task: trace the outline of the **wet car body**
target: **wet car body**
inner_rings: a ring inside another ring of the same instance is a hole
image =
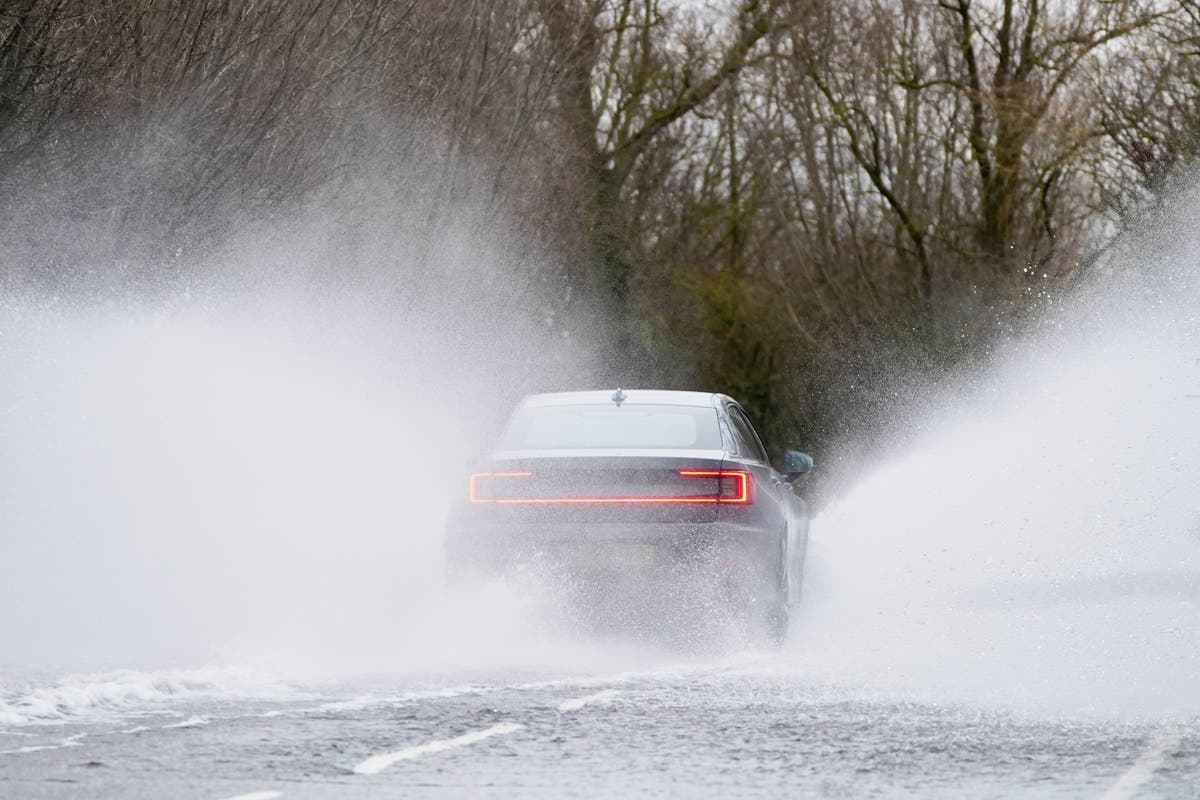
[[[786,626],[789,608],[799,600],[808,530],[808,509],[794,489],[795,480],[812,465],[801,453],[787,453],[791,473],[776,471],[742,407],[727,395],[692,392],[619,390],[532,395],[518,405],[496,450],[473,466],[462,497],[451,512],[446,531],[447,567],[451,578],[535,569],[584,591],[592,601],[603,589],[622,597],[660,598],[716,593],[727,608],[750,614],[778,638]]]

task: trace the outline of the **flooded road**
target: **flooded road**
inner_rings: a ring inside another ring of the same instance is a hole
[[[119,712],[101,707],[70,720],[5,728],[0,737],[0,796],[8,798],[230,798],[547,797],[854,797],[1195,798],[1200,784],[1200,720],[1163,722],[1092,720],[923,703],[821,684],[796,676],[785,655],[761,653],[610,675],[467,674],[303,688],[272,699],[173,698],[125,704]]]
[[[907,398],[912,410],[878,422],[880,441],[831,452],[829,488],[814,514],[800,605],[788,646],[777,652],[741,645],[671,651],[554,629],[555,600],[534,587],[479,594],[460,607],[444,596],[443,528],[451,499],[468,490],[467,458],[487,445],[481,433],[516,399],[501,391],[518,362],[485,355],[460,370],[459,349],[407,342],[418,326],[381,309],[374,323],[332,306],[241,297],[142,308],[13,300],[1,314],[0,366],[0,798],[228,798],[561,797],[1200,798],[1200,416],[1195,399],[1196,330],[1192,280],[1138,295],[1122,285],[1084,295],[1076,308],[925,395]]]

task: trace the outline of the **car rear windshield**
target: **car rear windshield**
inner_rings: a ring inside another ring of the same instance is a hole
[[[716,413],[713,408],[663,405],[607,405],[524,407],[514,415],[500,443],[500,450],[532,449],[652,448],[657,449],[721,449],[722,444]]]

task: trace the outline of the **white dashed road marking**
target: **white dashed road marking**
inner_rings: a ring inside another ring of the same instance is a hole
[[[578,710],[586,706],[596,704],[604,704],[610,702],[618,693],[616,690],[608,689],[586,696],[572,699],[565,701],[558,706],[558,712],[564,713]]]
[[[523,724],[509,722],[497,724],[482,730],[470,732],[451,739],[435,741],[393,752],[373,756],[356,765],[353,771],[358,774],[376,774],[400,761],[416,758],[426,754],[440,752],[472,744],[494,736],[509,734],[525,728]]]
[[[1138,759],[1103,796],[1101,800],[1127,800],[1133,796],[1140,786],[1150,779],[1162,765],[1167,757],[1177,749],[1182,739],[1182,732],[1178,730],[1164,731],[1152,741],[1147,749]]]
[[[223,799],[226,800],[273,800],[283,796],[283,792],[272,790],[268,790],[249,793]]]

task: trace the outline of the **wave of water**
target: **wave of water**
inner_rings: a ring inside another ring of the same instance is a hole
[[[909,689],[928,699],[1079,713],[1195,717],[1200,710],[1200,529],[1200,397],[1200,288],[1194,201],[1112,258],[1103,274],[1023,341],[1015,342],[988,374],[945,384],[914,434],[821,514],[814,524],[808,602],[798,629],[795,657],[807,667],[854,683]]]
[[[108,672],[71,674],[53,682],[0,689],[0,725],[15,728],[37,724],[72,722],[106,722],[126,717],[158,712],[185,703],[213,700],[260,700],[277,702],[301,699],[310,695],[295,684],[281,681],[276,673],[242,667],[219,667],[202,669],[150,671],[122,670]]]

